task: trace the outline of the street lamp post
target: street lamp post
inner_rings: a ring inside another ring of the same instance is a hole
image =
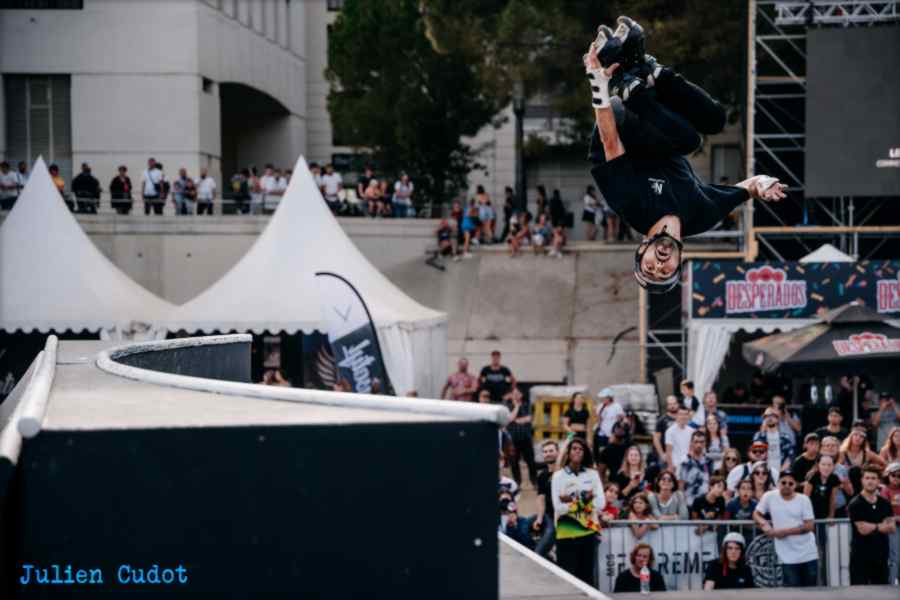
[[[512,101],[515,118],[515,187],[517,198],[517,202],[519,209],[523,211],[527,210],[527,196],[525,188],[525,177],[523,153],[525,99],[524,83],[518,79],[513,86]]]

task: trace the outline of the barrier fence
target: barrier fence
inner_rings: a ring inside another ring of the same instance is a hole
[[[753,521],[708,521],[690,520],[652,521],[659,529],[649,531],[640,539],[636,538],[630,525],[646,525],[649,521],[631,521],[622,520],[611,522],[610,527],[603,531],[597,557],[597,579],[599,591],[612,593],[618,573],[630,568],[629,554],[637,543],[647,543],[652,547],[655,557],[655,566],[665,581],[667,590],[702,590],[706,565],[719,557],[721,542],[725,535],[733,530],[741,533],[746,540],[745,557],[758,588],[782,587],[782,569],[775,552],[773,540],[761,532]],[[851,533],[849,519],[823,519],[815,521],[815,534],[819,552],[819,585],[832,587],[849,586],[849,552]],[[701,525],[708,529],[703,534],[696,533]]]

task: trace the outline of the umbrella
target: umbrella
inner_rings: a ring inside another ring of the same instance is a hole
[[[900,329],[887,323],[882,315],[878,314],[861,303],[855,301],[824,314],[820,322],[793,331],[772,335],[744,344],[742,351],[745,360],[766,372],[779,370],[795,375],[820,375],[851,372],[884,373],[897,369],[900,364]],[[854,419],[857,418],[856,386],[854,386]]]

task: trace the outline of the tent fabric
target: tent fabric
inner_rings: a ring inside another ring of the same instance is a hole
[[[132,338],[148,332],[151,323],[173,309],[173,305],[149,292],[122,272],[96,248],[70,212],[53,183],[43,159],[38,157],[28,181],[14,207],[0,227],[0,330],[31,332],[99,331],[102,337],[109,339]]]
[[[804,264],[813,263],[839,263],[856,262],[854,258],[846,254],[827,242],[811,253],[799,259],[799,262]]]
[[[207,332],[217,331],[310,333],[323,328],[316,271],[329,271],[340,275],[352,283],[366,303],[374,321],[385,356],[386,367],[397,394],[402,396],[415,389],[420,396],[439,393],[447,368],[447,315],[420,305],[393,284],[372,265],[350,240],[322,200],[305,160],[301,157],[296,164],[291,182],[268,225],[245,256],[215,284],[187,303],[174,309],[159,325],[168,331]]]

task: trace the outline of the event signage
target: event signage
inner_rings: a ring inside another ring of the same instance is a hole
[[[835,340],[831,341],[836,352],[840,356],[853,356],[865,354],[880,353],[889,353],[900,352],[900,338],[889,338],[885,335],[868,332],[864,332],[857,335],[851,335],[848,339]]]
[[[359,393],[392,393],[375,328],[365,303],[355,288],[341,276],[326,272],[317,272],[316,278],[321,294],[323,320],[332,349],[339,382],[346,382],[352,391]]]
[[[900,261],[865,261],[857,263],[827,263],[769,262],[743,263],[736,261],[694,261],[686,269],[688,282],[685,292],[691,318],[813,318],[857,299],[887,317],[900,317]]]

